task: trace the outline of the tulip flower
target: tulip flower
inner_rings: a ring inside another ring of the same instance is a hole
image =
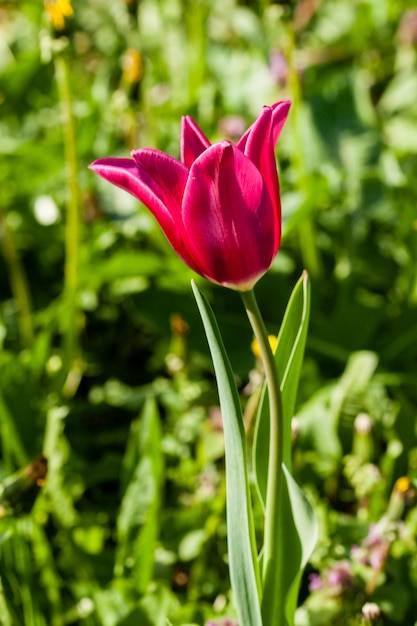
[[[132,158],[106,158],[95,161],[90,167],[96,173],[135,196],[153,213],[174,250],[192,269],[212,282],[241,291],[249,291],[270,266],[278,250],[281,234],[281,209],[279,185],[274,152],[275,146],[288,114],[290,103],[283,101],[264,108],[256,120],[236,144],[226,141],[211,144],[191,117],[183,117],[181,131],[181,161],[155,149],[144,148],[131,152]]]
[[[288,114],[290,103],[283,101],[264,108],[253,124],[236,143],[226,140],[211,144],[191,117],[184,117],[181,124],[180,161],[158,150],[146,148],[132,151],[131,158],[106,158],[95,161],[89,167],[105,179],[133,195],[153,213],[174,250],[192,269],[209,280],[239,292],[255,337],[268,391],[260,398],[254,447],[254,474],[264,514],[263,541],[258,554],[247,460],[247,449],[241,404],[233,373],[213,311],[193,281],[192,286],[209,345],[218,386],[225,445],[226,501],[229,573],[239,624],[255,626],[266,624],[293,624],[301,575],[317,540],[317,524],[312,508],[291,475],[291,422],[306,336],[310,304],[308,276],[305,272],[291,295],[274,353],[255,295],[254,285],[269,268],[278,250],[281,236],[281,201],[274,149]]]

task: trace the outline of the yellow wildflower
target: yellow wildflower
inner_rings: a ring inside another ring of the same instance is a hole
[[[73,15],[73,9],[71,4],[71,0],[44,0],[44,5],[47,12],[55,30],[63,30],[65,26],[65,19]]]
[[[142,65],[142,60],[140,55],[138,51],[130,47],[125,53],[122,60],[123,70],[123,78],[126,82],[131,84],[136,83],[141,79],[143,70]]]
[[[257,338],[254,338],[251,345],[251,349],[254,355],[260,360],[261,356],[259,345],[256,339]],[[277,339],[275,335],[269,335],[268,337],[269,343],[271,347],[273,353],[275,353],[276,348],[277,344]]]
[[[394,490],[405,495],[411,486],[411,483],[408,477],[403,476],[399,478],[396,482],[394,486]]]

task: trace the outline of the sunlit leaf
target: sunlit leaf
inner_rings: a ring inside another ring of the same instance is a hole
[[[298,385],[303,359],[309,319],[310,305],[310,289],[308,276],[305,272],[296,285],[289,301],[279,333],[275,355],[281,389],[283,414],[284,418],[283,433],[283,457],[285,465],[291,469],[291,423],[294,413]],[[258,412],[254,451],[254,463],[258,489],[262,502],[265,503],[268,466],[269,432],[269,416],[268,391],[265,385],[262,395]]]
[[[259,602],[257,563],[254,549],[253,524],[249,491],[246,452],[246,445],[241,407],[232,369],[213,313],[209,304],[193,282],[193,290],[202,319],[211,353],[215,370],[223,421],[225,442],[227,517],[229,562],[230,576],[240,623],[253,626],[262,626]]]

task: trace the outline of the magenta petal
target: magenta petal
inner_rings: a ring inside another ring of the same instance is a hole
[[[108,158],[97,160],[88,167],[108,181],[130,193],[143,203],[154,215],[175,251],[188,263],[189,257],[184,247],[181,235],[182,229],[180,203],[187,176],[187,170],[183,165],[168,155],[151,150],[143,150],[148,154],[142,155],[142,162],[139,158],[137,164],[133,159],[119,158]],[[158,162],[162,169],[157,178],[153,178]],[[147,172],[141,162],[150,168]],[[147,153],[156,153],[153,157]]]
[[[184,194],[183,203],[183,219],[184,229],[187,235],[186,246],[206,277],[216,282],[239,289],[249,289],[268,268],[274,256],[274,238],[275,218],[268,191],[257,168],[239,149],[227,142],[220,142],[207,149],[193,164]]]
[[[276,171],[274,152],[274,147],[272,141],[272,109],[269,107],[264,107],[254,124],[250,127],[249,132],[244,135],[245,139],[243,150],[245,154],[256,166],[263,174],[263,166],[267,165],[268,170],[273,160],[274,165],[273,169]],[[239,142],[237,148],[242,149],[243,143],[242,138]]]
[[[287,100],[276,104],[271,107],[264,107],[257,119],[238,144],[239,149],[243,149],[245,153],[258,168],[262,175],[265,183],[268,188],[273,206],[275,207],[275,216],[276,220],[275,233],[275,253],[278,249],[281,233],[281,210],[279,184],[276,166],[274,150],[275,144],[287,118],[290,104]]]
[[[180,215],[182,198],[188,175],[188,169],[181,163],[171,156],[158,150],[145,148],[133,151],[131,154],[142,176],[146,178],[147,184],[152,191],[163,203],[175,217]],[[148,206],[148,204],[144,199],[142,201]]]
[[[272,106],[272,142],[275,147],[288,116],[291,104],[290,100],[282,100],[282,102],[278,102]]]
[[[270,107],[265,107],[260,115],[252,126],[247,138],[244,153],[254,163],[261,173],[265,184],[268,189],[275,219],[274,230],[275,237],[274,246],[274,255],[278,249],[281,235],[281,210],[279,185],[274,150],[272,139],[272,111]]]
[[[180,143],[181,147],[181,161],[189,168],[199,155],[207,149],[211,145],[210,142],[192,118],[188,116],[182,118],[181,125]]]
[[[255,121],[242,136],[237,145],[244,152],[248,137],[257,123],[264,113],[265,109],[270,109],[272,112],[272,135],[273,147],[275,148],[277,141],[286,121],[291,103],[290,101],[281,101],[269,107],[264,107],[262,112]]]
[[[132,159],[124,158],[102,158],[89,165],[89,168],[106,180],[128,192],[137,198],[141,195],[141,191],[143,184],[139,177],[139,172],[137,167]]]
[[[291,103],[290,101],[282,101],[277,103],[272,106],[272,140],[274,148],[276,144],[287,119]]]

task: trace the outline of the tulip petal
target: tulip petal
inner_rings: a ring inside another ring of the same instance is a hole
[[[176,159],[167,154],[155,149],[144,148],[138,150],[132,151],[131,155],[148,188],[169,210],[175,219],[180,216],[182,198],[188,175],[188,169]],[[149,202],[146,200],[141,200],[149,207]]]
[[[181,151],[181,160],[189,169],[192,164],[198,157],[203,152],[211,145],[210,141],[206,137],[193,119],[188,116],[182,117],[180,139]]]
[[[290,101],[282,101],[275,104],[271,107],[272,111],[272,141],[275,149],[276,144],[287,119],[291,103]]]
[[[275,226],[275,254],[278,249],[281,235],[281,210],[279,184],[274,151],[274,147],[278,137],[284,125],[289,109],[290,103],[285,101],[270,107],[264,107],[261,113],[249,130],[240,141],[238,146],[241,150],[244,145],[244,152],[259,169],[268,188],[272,203],[275,208],[276,225]]]
[[[135,160],[123,158],[108,158],[97,160],[88,167],[105,179],[133,195],[151,211],[159,223],[166,237],[174,249],[193,269],[197,269],[184,246],[182,235],[181,209],[180,205],[183,191],[187,177],[187,170],[181,163],[170,156],[155,150],[145,149],[134,152]]]
[[[274,211],[275,222],[274,229],[275,236],[274,245],[274,255],[278,249],[281,235],[281,211],[279,187],[278,177],[273,146],[271,133],[272,119],[272,111],[270,107],[265,107],[248,134],[244,152],[247,157],[253,162],[261,173],[265,184],[268,189]]]
[[[143,184],[139,177],[138,169],[133,160],[128,158],[104,158],[95,161],[87,167],[103,178],[133,195],[138,198],[141,193],[141,188]]]
[[[274,149],[286,121],[291,103],[290,101],[281,101],[269,107],[263,107],[272,110],[272,138]],[[263,110],[255,121],[247,130],[239,141],[237,145],[244,152],[246,144],[249,135],[263,113]]]
[[[224,141],[209,147],[193,164],[185,190],[183,201],[183,222],[187,248],[198,265],[203,268],[203,274],[208,278],[221,284],[241,289],[250,288],[269,266],[274,254],[274,246],[275,212],[271,204],[268,190],[258,169],[242,152],[231,143]]]

